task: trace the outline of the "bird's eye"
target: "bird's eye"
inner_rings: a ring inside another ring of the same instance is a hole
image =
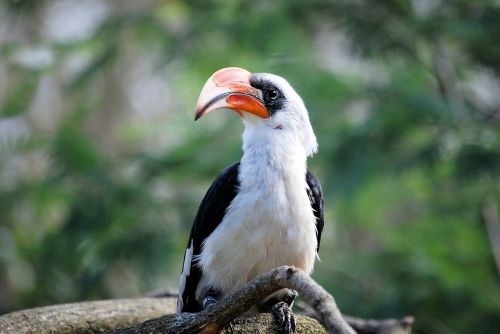
[[[275,100],[277,99],[279,95],[278,91],[274,89],[269,89],[267,93],[267,97],[271,100]]]

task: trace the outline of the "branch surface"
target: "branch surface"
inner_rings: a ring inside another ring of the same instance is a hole
[[[346,316],[347,323],[340,313],[333,298],[322,288],[301,270],[291,267],[280,267],[257,278],[216,304],[211,310],[194,314],[184,313],[180,315],[167,313],[175,313],[176,295],[172,294],[158,298],[123,299],[58,305],[32,309],[11,313],[0,317],[0,333],[102,333],[108,331],[114,334],[143,333],[190,333],[194,332],[213,333],[219,330],[226,333],[224,329],[231,320],[233,324],[233,333],[278,333],[279,331],[270,313],[239,317],[255,304],[273,292],[285,288],[297,290],[311,307],[307,313],[320,320],[323,326],[316,320],[306,316],[297,315],[297,333],[326,333],[325,327],[331,333],[355,333],[348,323],[360,334],[410,334],[413,319],[409,317],[400,320],[392,319],[379,321],[375,320],[365,320]]]
[[[122,299],[64,304],[36,308],[15,312],[0,316],[0,333],[37,333],[41,334],[92,333],[101,333],[118,328],[129,326],[168,313],[175,313],[176,298],[138,298],[136,299]]]
[[[212,308],[195,314],[187,313],[166,316],[151,320],[128,328],[117,330],[111,333],[116,334],[149,333],[155,332],[180,333],[215,333],[221,330],[232,320],[244,313],[267,296],[283,288],[289,288],[297,291],[315,311],[321,324],[326,328],[329,333],[342,334],[356,334],[342,317],[333,297],[329,294],[311,278],[301,270],[294,267],[285,266],[277,268],[270,272],[261,275],[215,304]]]

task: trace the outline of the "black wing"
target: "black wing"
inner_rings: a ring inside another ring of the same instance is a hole
[[[321,236],[324,225],[323,204],[324,206],[323,196],[320,182],[314,174],[307,170],[306,180],[308,187],[307,191],[309,199],[316,219],[317,241],[317,251],[319,251]]]
[[[239,185],[238,177],[239,167],[239,162],[222,171],[208,190],[200,205],[199,209],[193,224],[188,243],[187,250],[193,245],[193,252],[190,265],[189,275],[187,275],[184,290],[179,292],[179,298],[182,298],[182,308],[177,311],[186,312],[197,312],[202,310],[201,306],[196,300],[195,295],[197,286],[202,274],[200,269],[195,260],[200,254],[203,241],[212,233],[221,222],[226,212],[227,208],[237,194]],[[183,276],[188,268],[183,268]]]

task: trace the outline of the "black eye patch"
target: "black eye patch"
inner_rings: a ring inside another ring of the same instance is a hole
[[[250,81],[251,86],[262,91],[263,99],[265,106],[270,113],[272,115],[279,110],[282,109],[286,101],[286,99],[282,91],[270,82],[270,81],[251,78]]]

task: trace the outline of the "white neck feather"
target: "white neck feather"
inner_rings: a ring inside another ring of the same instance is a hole
[[[266,180],[275,180],[276,176],[286,179],[299,180],[304,179],[307,167],[306,162],[307,156],[302,144],[298,139],[289,132],[264,126],[250,126],[245,127],[243,135],[243,149],[244,153],[241,162],[240,168],[243,172],[242,175],[252,175],[252,179],[241,179],[242,186],[249,186],[257,181]]]

